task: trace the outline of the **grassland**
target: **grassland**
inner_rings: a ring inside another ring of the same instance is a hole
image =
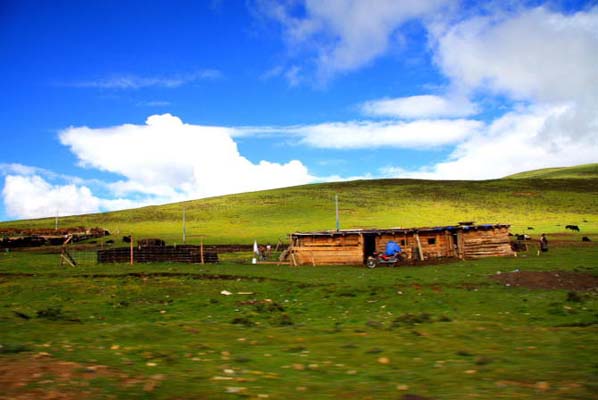
[[[193,399],[268,398],[273,399],[334,398],[401,398],[408,394],[437,399],[489,398],[548,399],[589,399],[597,396],[598,298],[596,291],[545,290],[506,286],[490,277],[514,271],[570,271],[598,275],[596,248],[590,244],[570,246],[560,242],[547,256],[535,257],[535,249],[519,257],[448,263],[439,266],[367,269],[363,267],[288,267],[230,264],[204,266],[173,264],[91,266],[61,269],[56,255],[5,252],[0,258],[0,369],[5,366],[12,371],[37,372],[37,378],[22,378],[23,387],[12,387],[0,376],[7,398],[31,398],[60,392],[68,399],[86,394],[89,398]],[[71,365],[71,375],[51,365]]]
[[[573,167],[549,168],[524,172],[505,177],[508,179],[528,179],[532,178],[539,179],[593,179],[598,178],[598,164],[586,164]]]
[[[186,214],[187,242],[196,243],[201,239],[206,243],[252,243],[255,238],[260,242],[285,240],[289,232],[334,229],[335,223],[334,196],[339,195],[341,228],[376,227],[410,227],[448,225],[465,220],[481,223],[511,223],[513,232],[528,231],[527,227],[533,227],[535,232],[559,233],[565,231],[564,226],[569,224],[578,225],[582,234],[598,234],[598,176],[594,173],[598,165],[560,169],[560,176],[569,176],[565,179],[556,177],[551,172],[549,179],[538,172],[530,172],[530,177],[484,181],[365,180],[359,181],[318,184],[225,196],[116,212],[60,218],[60,226],[101,226],[113,232],[115,238],[132,233],[136,238],[159,237],[171,242],[181,242],[183,208]],[[12,226],[53,228],[55,223],[54,218],[0,223],[0,228]]]
[[[238,263],[251,255],[222,256],[219,265],[189,265],[172,263],[59,266],[59,255],[25,251],[0,253],[0,399],[237,399],[465,399],[593,399],[598,397],[598,286],[532,288],[508,284],[495,278],[550,271],[552,277],[575,273],[579,282],[595,282],[598,275],[598,252],[594,235],[598,232],[598,178],[567,171],[577,177],[523,177],[480,182],[396,180],[362,181],[302,186],[102,214],[61,218],[61,226],[102,226],[114,232],[112,236],[160,237],[171,242],[180,240],[182,208],[186,209],[188,234],[191,242],[225,243],[273,242],[293,231],[334,228],[334,194],[340,195],[342,227],[374,227],[439,225],[465,221],[512,223],[514,232],[549,233],[550,252],[537,257],[535,245],[517,257],[369,270],[362,266],[332,267],[297,267]],[[53,227],[54,219],[4,223],[0,226]],[[565,224],[579,225],[581,233],[564,233]],[[594,242],[580,242],[582,234],[592,237]]]

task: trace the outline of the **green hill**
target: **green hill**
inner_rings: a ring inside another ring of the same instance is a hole
[[[288,233],[299,231],[335,229],[335,194],[339,195],[341,228],[378,227],[408,227],[450,225],[465,220],[480,223],[511,223],[513,232],[546,233],[564,232],[564,226],[568,224],[579,225],[583,234],[598,232],[598,177],[588,173],[586,179],[580,179],[580,173],[597,169],[596,165],[557,170],[564,176],[575,175],[575,178],[557,178],[550,172],[550,179],[508,179],[481,181],[440,181],[389,179],[316,184],[203,199],[179,203],[113,212],[60,218],[59,226],[100,226],[112,232],[115,238],[132,233],[136,238],[159,237],[168,241],[182,243],[182,215],[185,208],[187,242],[196,243],[201,239],[206,243],[250,243],[254,240],[275,242],[279,239],[286,240]],[[0,223],[0,227],[54,227],[54,218]]]
[[[598,163],[587,164],[571,167],[549,168],[523,172],[505,177],[505,179],[579,179],[598,178]]]

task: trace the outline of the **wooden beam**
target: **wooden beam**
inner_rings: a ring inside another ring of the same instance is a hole
[[[65,261],[70,265],[73,267],[76,267],[76,263],[74,259],[71,256],[66,249],[63,249],[62,253],[61,254],[61,260]]]
[[[415,233],[414,236],[416,240],[417,244],[418,254],[420,261],[422,261],[424,260],[423,253],[420,240],[419,235],[418,233]]]

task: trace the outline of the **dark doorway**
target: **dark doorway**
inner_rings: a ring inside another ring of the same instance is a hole
[[[459,245],[459,236],[457,232],[454,232],[450,235],[452,236],[453,256],[455,257],[459,257],[460,252]]]
[[[373,255],[373,254],[376,250],[376,234],[363,234],[363,248],[364,254],[363,252],[364,258],[363,256],[364,263],[366,263],[368,257]]]

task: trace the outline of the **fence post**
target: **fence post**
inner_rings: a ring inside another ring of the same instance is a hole
[[[131,235],[130,248],[130,265],[134,265],[134,240],[133,235]]]
[[[200,243],[200,250],[201,264],[204,264],[204,253],[203,240],[201,240]]]

